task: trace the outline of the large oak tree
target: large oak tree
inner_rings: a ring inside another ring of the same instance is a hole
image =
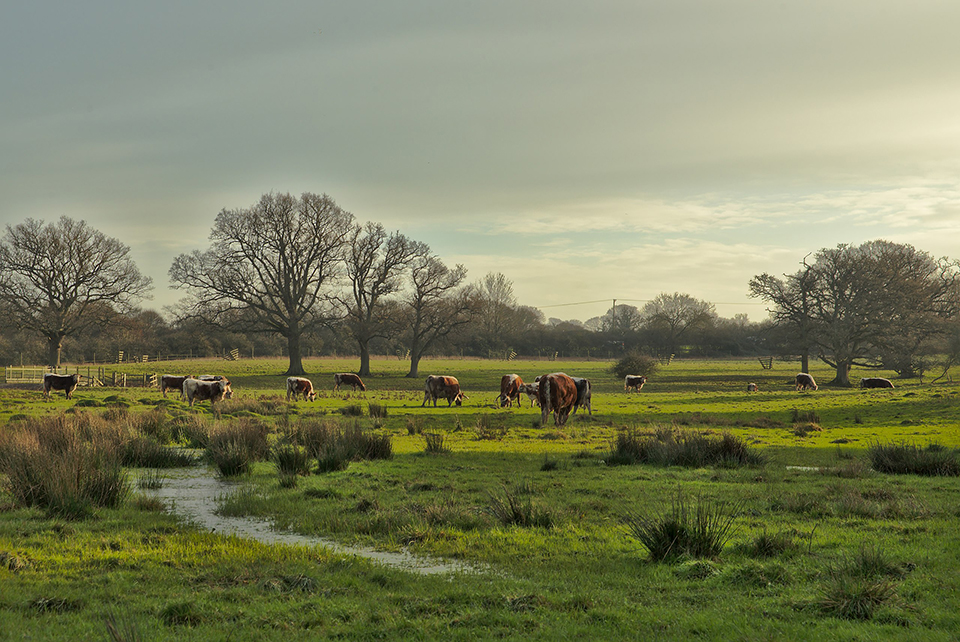
[[[331,317],[329,305],[333,295],[332,285],[342,272],[344,255],[354,228],[353,216],[339,207],[330,196],[305,193],[299,198],[286,194],[271,193],[249,208],[220,211],[210,235],[211,245],[205,252],[196,251],[178,256],[168,272],[175,287],[187,290],[189,295],[179,305],[180,319],[197,318],[237,330],[274,332],[286,338],[289,357],[288,375],[304,375],[301,351],[301,337]]]
[[[60,366],[64,338],[78,333],[93,325],[106,325],[119,313],[129,312],[146,296],[152,287],[151,279],[142,275],[129,255],[129,248],[116,239],[109,237],[81,222],[63,216],[57,223],[47,224],[31,219],[15,226],[8,226],[0,245],[0,292],[6,312],[17,326],[36,332],[47,341],[48,365]]]

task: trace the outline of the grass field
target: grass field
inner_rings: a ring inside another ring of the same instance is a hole
[[[36,390],[2,390],[0,430],[14,430],[19,422],[44,414],[157,412],[173,424],[188,419],[218,426],[251,420],[270,427],[272,441],[300,423],[335,421],[391,437],[392,458],[350,462],[342,471],[308,474],[291,487],[280,483],[274,463],[258,461],[244,478],[245,490],[222,502],[225,514],[258,516],[283,529],[391,550],[401,549],[478,564],[488,572],[425,578],[314,548],[260,545],[196,530],[134,494],[124,505],[75,521],[20,506],[0,493],[0,631],[12,639],[106,639],[111,624],[123,639],[365,639],[954,640],[959,635],[960,477],[881,474],[871,470],[868,450],[878,444],[938,444],[948,451],[960,446],[960,385],[895,381],[896,390],[829,389],[797,394],[792,385],[796,364],[778,363],[764,371],[755,360],[681,361],[663,367],[638,394],[626,393],[605,362],[424,361],[419,380],[405,379],[406,362],[374,361],[367,393],[333,392],[332,373],[354,369],[356,360],[310,359],[304,364],[319,393],[318,401],[288,404],[283,397],[285,362],[278,360],[178,363],[176,373],[224,373],[232,380],[235,396],[212,410],[208,402],[189,409],[174,396],[164,401],[155,389],[79,389],[74,400],[44,400]],[[761,464],[689,466],[608,465],[613,441],[625,430],[642,438],[667,434],[734,435],[764,459]],[[680,504],[723,512],[732,529],[719,553],[655,562],[629,525],[669,515]],[[527,380],[554,370],[589,378],[593,385],[593,416],[578,413],[564,427],[540,426],[539,408],[496,409],[500,375],[514,371]],[[422,379],[429,373],[455,375],[469,398],[461,408],[423,406]],[[442,452],[428,452],[425,433],[442,437]],[[832,377],[827,369],[812,371],[821,385]],[[386,411],[386,417],[370,417],[370,403]],[[757,382],[759,393],[746,393],[747,382]],[[361,415],[343,416],[353,406]]]

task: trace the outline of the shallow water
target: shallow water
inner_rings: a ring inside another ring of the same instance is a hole
[[[365,558],[384,565],[425,575],[468,572],[475,573],[480,570],[466,564],[416,556],[406,552],[386,552],[364,547],[353,547],[340,544],[329,538],[302,535],[274,530],[268,522],[248,517],[230,517],[217,514],[218,499],[235,491],[242,487],[243,483],[220,479],[209,467],[194,467],[163,470],[163,487],[159,489],[139,489],[144,496],[157,498],[164,502],[172,513],[201,527],[220,534],[238,536],[269,544],[285,544],[303,546],[322,546],[340,554]]]

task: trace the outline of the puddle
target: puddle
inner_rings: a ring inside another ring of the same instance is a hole
[[[802,466],[788,465],[786,467],[787,470],[793,470],[813,472],[821,472],[821,467]]]
[[[244,483],[219,479],[207,466],[162,470],[163,487],[159,489],[142,489],[138,491],[145,496],[158,498],[164,502],[172,513],[215,533],[242,537],[268,544],[283,544],[312,547],[321,546],[340,554],[368,559],[383,565],[426,575],[453,573],[476,573],[481,570],[472,565],[416,556],[407,552],[386,552],[364,547],[346,546],[328,538],[302,535],[274,530],[269,522],[247,517],[230,517],[217,514],[218,499],[241,488]]]

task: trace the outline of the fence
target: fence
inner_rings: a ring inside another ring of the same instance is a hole
[[[131,374],[94,366],[77,366],[70,368],[62,366],[57,368],[41,366],[7,366],[5,370],[5,383],[10,384],[42,384],[44,373],[67,374],[80,374],[79,386],[96,387],[104,386],[115,387],[157,387],[157,374]]]

